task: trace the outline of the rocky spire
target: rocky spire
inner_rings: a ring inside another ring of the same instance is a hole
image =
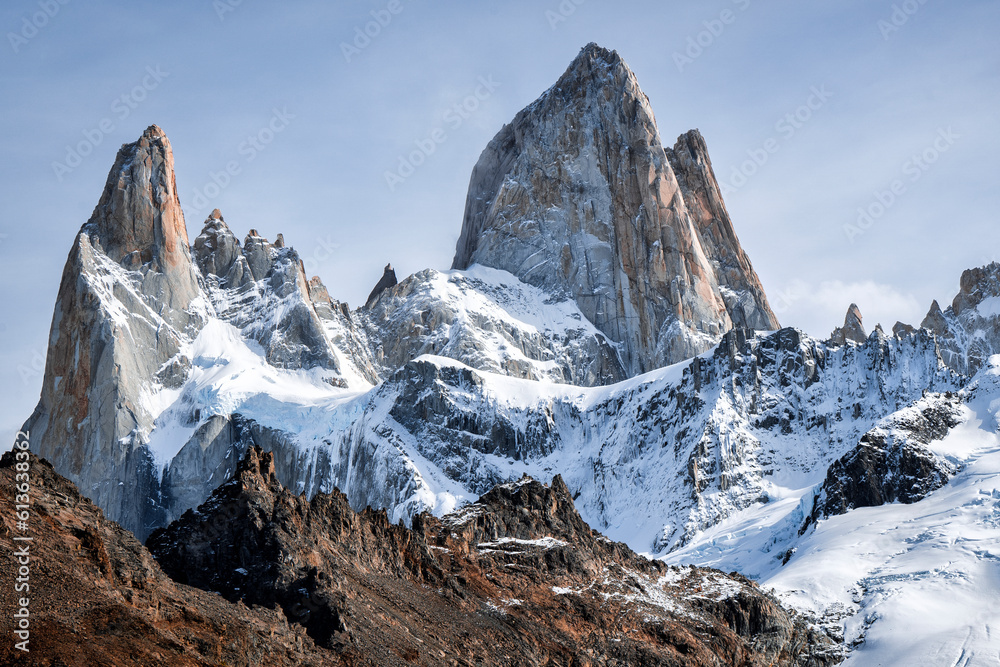
[[[596,327],[620,345],[625,366],[634,374],[698,354],[716,343],[722,334],[735,326],[762,329],[779,327],[752,267],[739,244],[719,191],[703,139],[696,130],[683,135],[672,150],[663,149],[650,103],[619,54],[591,44],[584,48],[557,83],[501,130],[484,151],[473,172],[453,268],[462,269],[477,263],[509,271],[525,282],[573,298]]]
[[[169,280],[159,282],[169,306],[176,309],[185,309],[197,293],[197,279],[192,271],[186,226],[176,189],[173,154],[169,140],[158,125],[150,125],[136,142],[125,144],[119,150],[100,199],[84,229],[105,255],[133,270],[146,265],[152,272],[165,275]]]
[[[864,343],[867,337],[865,330],[862,323],[862,316],[860,310],[856,304],[852,303],[847,312],[845,318],[844,325],[835,329],[831,335],[831,342],[838,345],[843,345],[848,341],[852,341],[858,343]]]
[[[193,255],[203,276],[218,276],[222,286],[231,288],[240,287],[254,280],[238,240],[226,223],[219,209],[214,209],[206,220],[202,231],[195,239],[193,246]]]
[[[928,312],[921,323],[921,328],[929,329],[938,336],[945,335],[948,329],[947,322],[937,300],[933,300]]]
[[[209,297],[219,318],[239,329],[244,336],[259,343],[265,351],[267,362],[285,368],[311,368],[320,366],[339,372],[340,367],[316,307],[301,259],[294,248],[285,245],[283,236],[279,234],[277,243],[273,245],[255,229],[251,229],[241,245],[216,208],[205,222],[203,230],[195,240],[193,254],[209,287]],[[258,284],[254,290],[242,289],[254,281]],[[328,295],[325,312],[329,311]]]
[[[365,306],[370,306],[382,292],[398,284],[395,272],[390,262],[385,266],[383,275],[371,292],[366,301]]]
[[[158,480],[149,451],[144,445],[155,420],[145,397],[163,369],[171,369],[171,382],[183,382],[191,362],[179,353],[184,342],[196,336],[205,321],[198,272],[192,263],[183,216],[177,196],[170,143],[158,126],[149,127],[136,142],[121,146],[94,212],[78,233],[65,265],[52,320],[46,366],[39,403],[23,429],[30,430],[37,453],[51,461],[56,468],[81,486],[114,519],[141,535],[145,524],[163,517],[158,501]]]

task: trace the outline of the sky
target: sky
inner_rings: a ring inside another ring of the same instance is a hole
[[[995,0],[767,0],[604,2],[600,0],[299,2],[267,3],[257,0],[92,1],[72,0],[5,0],[0,7],[0,287],[0,437],[9,442],[37,402],[52,311],[64,262],[76,234],[95,207],[118,148],[155,123],[165,130],[173,146],[179,193],[191,240],[216,206],[240,238],[252,227],[271,240],[280,232],[337,298],[359,306],[390,261],[400,278],[425,268],[449,269],[459,235],[470,172],[487,142],[520,110],[553,84],[584,45],[592,41],[621,53],[651,101],[664,144],[693,127],[702,130],[736,230],[782,323],[825,338],[856,301],[868,329],[900,320],[918,325],[933,299],[950,304],[962,271],[1000,257],[998,173],[1000,86],[1000,3]]]

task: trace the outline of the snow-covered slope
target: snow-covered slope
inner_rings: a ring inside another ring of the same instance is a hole
[[[559,472],[564,476],[587,520],[611,536],[646,551],[671,550],[736,511],[809,484],[879,419],[919,397],[924,388],[954,389],[958,379],[941,366],[931,338],[922,332],[900,340],[874,333],[865,345],[830,348],[791,329],[746,340],[738,330],[728,334],[719,348],[696,359],[606,387],[589,389],[526,381],[480,372],[448,360],[425,357],[405,366],[374,392],[371,405],[389,406],[386,416],[364,418],[373,432],[409,447],[446,477],[475,494],[525,473],[540,477]]]
[[[934,332],[938,339],[944,361],[960,373],[972,375],[994,354],[1000,352],[1000,264],[994,262],[988,265],[964,271],[960,280],[960,290],[946,310],[942,311],[937,301],[933,302],[920,326]]]
[[[141,504],[107,505],[109,513],[141,536],[202,502],[252,443],[281,452],[277,470],[286,486],[308,493],[340,487],[359,508],[369,505],[388,508],[399,519],[426,509],[446,511],[463,499],[476,498],[460,477],[443,472],[432,451],[398,444],[412,438],[389,416],[399,395],[399,381],[378,384],[427,350],[497,373],[556,382],[599,384],[621,377],[616,349],[583,317],[573,301],[555,299],[501,271],[481,267],[449,272],[424,271],[383,292],[370,307],[352,312],[332,300],[318,279],[306,282],[294,249],[270,244],[253,230],[241,245],[216,210],[195,242],[193,255],[200,270],[199,330],[176,337],[168,359],[134,381],[137,395],[129,410],[144,415],[144,422],[132,430],[129,454],[142,460],[141,483],[108,473],[102,483],[112,489],[141,487],[146,500]],[[115,322],[137,309],[121,300],[132,280],[117,264],[105,261],[108,283],[119,287],[96,292],[99,310]],[[132,300],[140,304],[144,297],[136,291]]]
[[[241,437],[230,437],[213,457],[231,464],[251,442],[281,451],[277,473],[289,487],[305,492],[340,487],[354,505],[387,507],[394,522],[424,510],[443,513],[503,482],[528,474],[540,478],[562,474],[587,520],[611,536],[646,551],[662,552],[681,547],[721,520],[746,508],[774,503],[821,480],[824,471],[882,417],[919,398],[923,389],[957,389],[957,378],[941,366],[931,338],[922,332],[899,339],[874,332],[865,344],[831,348],[792,329],[746,339],[740,330],[729,333],[719,348],[696,359],[608,386],[591,388],[516,378],[478,370],[450,358],[426,355],[404,365],[378,386],[363,394],[331,387],[321,371],[281,370],[267,363],[263,352],[241,342],[233,328],[221,322],[207,326],[192,352],[195,367],[172,407],[157,420],[157,429],[192,439],[190,454],[206,451],[195,434],[220,419],[242,423]]]
[[[357,312],[384,377],[423,353],[451,358],[480,370],[523,378],[589,386],[624,380],[625,374],[616,347],[584,316],[573,300],[555,298],[538,288],[524,283],[506,271],[475,265],[463,271],[424,270],[381,292],[373,302]]]
[[[947,470],[950,481],[920,499],[852,509],[809,526],[807,520],[822,481],[801,489],[789,489],[781,502],[755,506],[734,515],[698,535],[691,543],[665,557],[669,563],[695,563],[742,572],[775,589],[790,604],[814,614],[829,628],[842,631],[852,650],[845,665],[991,665],[1000,662],[1000,496],[1000,438],[997,431],[1000,406],[1000,356],[994,356],[966,388],[955,394],[957,424],[923,446]],[[933,400],[946,398],[929,396],[881,422],[884,432],[893,432]]]

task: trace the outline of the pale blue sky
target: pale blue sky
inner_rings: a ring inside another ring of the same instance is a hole
[[[554,82],[583,45],[592,40],[622,53],[651,99],[665,144],[694,126],[705,135],[719,179],[730,185],[727,203],[739,235],[783,323],[826,336],[854,300],[861,306],[867,328],[903,319],[917,324],[932,299],[951,300],[963,269],[1000,257],[996,156],[1000,154],[997,112],[1000,101],[1000,2],[983,0],[881,2],[863,1],[722,0],[696,3],[577,0],[542,2],[264,2],[257,0],[134,2],[7,0],[0,8],[0,111],[0,282],[0,433],[7,442],[37,401],[47,333],[63,263],[74,236],[96,203],[117,148],[157,122],[173,141],[180,194],[192,239],[216,205],[239,236],[252,227],[271,238],[281,231],[338,298],[360,304],[389,260],[401,276],[427,267],[448,268],[460,228],[469,174],[483,147],[505,122]],[[391,191],[384,174],[437,130],[433,153]],[[397,11],[368,44],[345,57],[343,45],[389,8]],[[863,206],[879,213],[878,192],[885,201],[898,179],[896,199],[864,229],[847,230]],[[273,140],[259,150],[246,140],[271,124],[277,110]],[[743,184],[736,171],[753,154],[763,162]],[[233,162],[239,171],[216,193],[211,180]],[[478,91],[474,112],[458,114],[453,107]],[[86,157],[66,156],[83,141]],[[797,111],[802,122],[778,122]],[[927,151],[927,164],[911,160]]]

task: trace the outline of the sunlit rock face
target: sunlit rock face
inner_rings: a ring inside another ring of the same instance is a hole
[[[504,127],[486,148],[474,169],[453,268],[464,269],[476,263],[509,271],[522,280],[555,294],[571,296],[596,327],[620,346],[624,366],[632,375],[688,358],[709,349],[732,327],[772,330],[779,327],[759,281],[733,230],[701,135],[696,129],[681,136],[672,149],[663,147],[650,104],[631,70],[616,53],[591,44],[584,48],[557,83]]]

